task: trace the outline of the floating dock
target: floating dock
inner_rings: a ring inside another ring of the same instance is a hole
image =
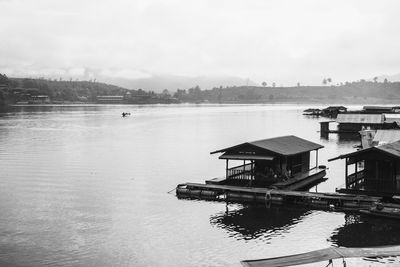
[[[362,195],[334,193],[319,193],[299,191],[294,191],[264,188],[244,187],[225,185],[188,183],[178,185],[176,192],[178,198],[182,198],[208,200],[244,203],[249,203],[282,204],[287,203],[296,204],[323,209],[353,210],[358,211],[373,208],[376,203],[381,201],[383,198]]]
[[[307,264],[325,261],[330,261],[334,259],[346,258],[367,257],[381,257],[400,256],[400,246],[385,246],[381,247],[355,248],[337,248],[333,247],[309,252],[305,253],[286,256],[262,259],[252,260],[247,260],[241,261],[241,264],[246,267],[279,267],[299,265]]]

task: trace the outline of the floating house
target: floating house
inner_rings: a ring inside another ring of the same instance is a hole
[[[338,130],[342,132],[356,132],[360,131],[364,127],[368,127],[374,129],[378,129],[383,128],[384,121],[384,117],[380,114],[352,114],[349,113],[345,114],[339,114],[337,117],[336,121],[338,124]]]
[[[226,172],[224,177],[206,181],[206,183],[213,184],[223,184],[246,185],[261,187],[265,187],[273,185],[279,187],[280,183],[285,184],[285,180],[300,181],[307,179],[311,180],[320,179],[324,177],[326,173],[324,168],[318,168],[318,152],[323,146],[295,136],[284,136],[250,142],[247,142],[230,147],[211,152],[211,154],[224,153],[218,158],[226,161]],[[310,162],[310,154],[313,150],[315,154],[315,164]],[[237,162],[243,163],[233,167],[229,166],[232,161]]]
[[[339,156],[328,161],[339,159],[345,159],[345,184],[344,188],[338,188],[337,191],[341,193],[354,193],[381,196],[392,196],[400,193],[400,141],[386,144],[379,146],[375,146]]]
[[[343,113],[347,112],[347,108],[343,106],[329,106],[329,107],[322,109],[321,114],[322,112],[322,116],[330,117],[333,118],[337,117],[339,113]]]

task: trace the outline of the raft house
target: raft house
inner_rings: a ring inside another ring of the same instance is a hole
[[[285,188],[300,189],[311,182],[322,178],[326,175],[325,168],[318,168],[318,152],[323,146],[295,136],[282,136],[273,138],[244,143],[212,152],[209,154],[224,153],[218,158],[226,161],[226,166],[225,175],[222,179],[218,178],[206,181],[207,184],[226,184],[242,186],[267,187],[271,186],[282,189]],[[313,150],[315,154],[315,164],[310,168],[310,155]],[[241,162],[243,164],[230,167],[232,161]]]
[[[365,129],[377,130],[378,129],[399,129],[399,121],[395,120],[392,114],[370,114],[342,113],[337,116],[336,120],[320,122],[320,130],[321,136],[325,136],[329,133],[357,133]],[[330,130],[330,123],[335,122],[337,123],[337,130]]]
[[[400,141],[372,147],[341,155],[328,160],[329,161],[340,159],[345,159],[345,186],[338,188],[335,190],[340,193],[361,194],[373,196],[390,197],[400,194]]]
[[[275,203],[280,204],[286,202],[325,208],[334,207],[359,209],[371,207],[374,202],[380,199],[368,196],[332,193],[314,193],[305,191],[322,181],[326,174],[326,167],[318,164],[318,151],[324,146],[293,136],[285,136],[244,143],[212,152],[210,154],[223,153],[219,158],[226,161],[225,176],[208,180],[204,183],[187,183],[179,184],[176,188],[176,194],[178,198],[198,199],[231,202],[244,202]],[[243,164],[233,167],[229,166],[231,161],[239,161]],[[310,162],[310,153],[315,153],[315,164]]]
[[[335,193],[322,193],[305,191],[321,182],[326,174],[326,167],[318,164],[318,150],[324,146],[293,136],[284,136],[245,143],[212,152],[210,154],[223,153],[219,158],[226,161],[225,176],[208,180],[204,184],[198,183],[188,183],[178,184],[175,190],[177,198],[244,203],[283,204],[296,204],[318,209],[333,210],[371,211],[377,215],[375,211],[377,207],[387,215],[400,217],[393,213],[393,209],[400,210],[400,197],[397,195],[400,191],[400,141],[378,147],[374,147],[354,152],[331,159],[329,161],[346,157],[346,184],[344,188],[338,188]],[[314,166],[310,167],[310,154],[314,150],[316,161]],[[242,161],[241,165],[232,167],[228,166],[230,161]],[[350,172],[349,167],[354,163],[354,172]]]

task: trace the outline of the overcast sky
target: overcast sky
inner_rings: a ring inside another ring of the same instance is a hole
[[[148,0],[99,0],[95,1],[73,0],[0,0],[0,71],[10,76],[61,76],[65,78],[83,76],[87,70],[111,77],[140,78],[156,74],[168,74],[189,76],[210,75],[231,75],[250,79],[256,82],[267,81],[287,85],[293,85],[298,82],[305,84],[321,84],[323,77],[330,77],[336,82],[372,77],[384,74],[400,73],[400,1],[369,1],[279,0],[275,1],[267,0],[170,0],[166,1]]]

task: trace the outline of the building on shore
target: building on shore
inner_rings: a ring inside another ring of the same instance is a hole
[[[125,96],[119,95],[112,95],[112,96],[107,95],[103,96],[105,95],[101,96],[97,96],[97,102],[100,103],[114,104],[123,103],[124,97]]]

